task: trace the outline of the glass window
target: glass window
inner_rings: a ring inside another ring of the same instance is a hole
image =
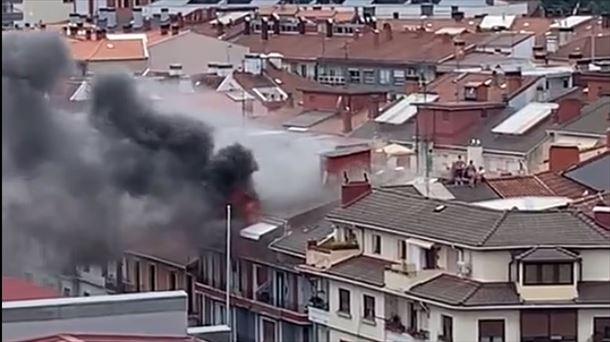
[[[548,263],[544,264],[538,263],[528,263],[524,265],[524,285],[550,285],[557,284],[568,285],[573,283],[573,263]]]
[[[381,237],[378,235],[374,234],[373,236],[372,234],[372,252],[375,254],[380,254],[381,252]]]
[[[343,289],[339,289],[339,312],[344,313],[349,315],[350,313],[350,292],[347,290]]]
[[[370,321],[374,321],[375,319],[375,298],[371,296],[367,295],[363,295],[364,308],[363,317],[365,319]]]
[[[404,260],[408,259],[407,258],[407,244],[405,240],[401,240],[398,242],[399,246],[399,259]]]
[[[544,265],[539,265],[540,268],[541,266],[541,283],[546,284],[553,284],[554,282],[554,265],[552,264],[548,264]]]
[[[504,320],[478,320],[479,336],[479,342],[504,342]]]
[[[446,342],[452,342],[453,340],[453,331],[452,327],[453,325],[452,317],[444,315],[442,315],[442,340]]]
[[[394,84],[397,85],[403,85],[405,82],[405,71],[403,70],[394,70],[393,73]]]
[[[363,75],[364,73],[364,83],[371,84],[375,83],[375,71],[373,70],[364,70]]]
[[[349,78],[349,82],[352,83],[361,83],[361,74],[360,70],[356,69],[349,69],[348,72]]]
[[[557,265],[558,269],[558,283],[561,284],[571,284],[573,283],[572,276],[573,271],[572,270],[572,265],[570,264],[559,264]]]
[[[379,71],[379,83],[382,84],[389,84],[390,82],[391,75],[391,71],[389,70],[382,69],[380,70]]]

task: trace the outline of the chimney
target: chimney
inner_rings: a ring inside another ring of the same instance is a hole
[[[507,84],[508,92],[510,95],[514,94],[517,90],[521,88],[522,84],[522,73],[520,68],[517,68],[517,70],[510,71],[506,71],[505,74],[505,79]]]
[[[88,27],[85,31],[85,34],[86,40],[91,40],[92,38],[92,30],[89,28]]]
[[[137,7],[132,9],[133,21],[133,27],[136,29],[140,29],[144,26],[143,23],[143,18],[142,9],[141,7]]]
[[[95,33],[96,39],[97,40],[103,40],[105,37],[105,33],[104,29],[98,28]]]
[[[333,20],[334,19],[330,18],[326,20],[326,37],[328,37],[328,38],[332,37],[334,32],[333,31],[333,26],[334,28],[333,21]]]
[[[249,16],[245,18],[244,23],[244,31],[243,31],[245,35],[250,35],[251,31],[251,20]]]
[[[398,20],[400,17],[400,16],[399,12],[393,12],[393,18],[394,20]]]
[[[547,53],[544,45],[535,45],[532,50],[533,52],[534,59],[537,61],[545,61],[547,58]]]
[[[385,42],[386,41],[391,41],[393,38],[393,34],[391,26],[389,23],[384,23],[382,28]]]
[[[176,23],[171,25],[171,34],[174,35],[178,35],[180,31],[180,26]]]
[[[418,76],[409,75],[411,76],[405,76],[405,91],[407,95],[408,95],[412,93],[419,93],[420,89],[420,81]]]
[[[598,224],[607,230],[610,230],[610,206],[605,205],[603,202],[598,205],[597,205],[593,208],[593,212],[594,218],[597,224]]]
[[[380,102],[379,95],[374,95],[370,97],[370,99],[368,107],[368,118],[371,120],[375,119],[379,114],[379,106]]]
[[[371,16],[370,18],[369,16],[368,26],[372,29],[374,30],[377,29],[377,21],[376,17]]]
[[[606,13],[602,13],[601,18],[602,23],[601,24],[603,29],[610,29],[610,12],[604,12]]]
[[[68,34],[69,36],[69,27],[67,26],[63,26],[62,29],[63,34],[67,36]]]
[[[150,19],[146,18],[144,18],[143,21],[143,30],[146,31],[150,31],[152,28],[152,23]]]
[[[110,28],[115,28],[117,24],[116,8],[108,8],[107,11],[107,26]]]
[[[376,30],[373,30],[374,43],[375,47],[378,47],[380,43],[380,40],[379,35],[380,35],[379,31],[375,29]]]
[[[76,26],[79,31],[84,29],[84,23],[81,21],[80,21],[76,23]],[[26,23],[26,28],[30,27],[29,26],[29,23]]]
[[[183,12],[178,12],[177,15],[178,25],[182,28],[183,28],[185,23],[184,21],[184,17],[182,13]]]
[[[131,33],[132,31],[132,25],[130,24],[124,24],[123,27],[123,32],[126,33]]]
[[[343,177],[344,177],[344,181],[341,188],[341,204],[344,208],[354,203],[370,194],[372,190],[372,188],[367,176],[364,173],[364,179],[360,181],[350,181],[348,177],[347,172],[344,172]]]
[[[460,22],[464,19],[465,15],[463,11],[456,11],[458,12],[454,12],[451,14],[452,20],[453,18],[456,22]]]
[[[582,108],[584,104],[580,99],[576,98],[564,98],[559,101],[559,106],[555,113],[554,118],[554,123],[561,125],[579,116],[580,116]]]
[[[244,72],[249,73],[255,75],[259,75],[262,73],[263,65],[262,56],[258,55],[260,54],[256,54],[250,53],[252,54],[246,54],[244,57]]]
[[[161,23],[166,23],[169,19],[169,8],[161,8],[160,13],[160,19]]]
[[[299,17],[298,18],[298,23],[297,25],[299,34],[305,34],[306,32],[305,20],[303,18]]]
[[[71,36],[76,36],[78,32],[78,28],[74,25],[71,25],[69,28],[70,37]]]
[[[169,33],[170,25],[171,24],[167,23],[165,24],[161,24],[160,29],[161,35],[167,35]]]
[[[261,38],[266,41],[269,37],[268,28],[268,21],[267,19],[263,17],[261,20]]]
[[[577,146],[565,145],[551,145],[549,152],[549,167],[550,171],[557,172],[565,170],[571,166],[577,164],[579,161],[579,149]]]
[[[467,147],[467,160],[464,162],[468,163],[472,160],[474,164],[477,168],[480,166],[484,166],[483,151],[483,147],[480,140],[476,138],[471,138]]]
[[[464,56],[465,42],[464,40],[459,38],[455,38],[454,41],[455,56],[455,60],[462,60]]]
[[[471,84],[467,83],[464,87],[464,100],[468,101],[472,101],[485,102],[488,100],[488,86],[480,82]]]
[[[427,17],[433,16],[434,9],[434,5],[431,3],[425,3],[420,5],[421,12],[421,16],[429,16]]]
[[[280,28],[281,23],[279,15],[278,16],[275,12],[272,16],[273,20],[273,31],[275,35],[280,35],[281,27]]]

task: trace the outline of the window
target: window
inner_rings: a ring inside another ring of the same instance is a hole
[[[355,233],[352,229],[346,228],[345,233],[345,237],[346,241],[356,241],[356,235]]]
[[[375,298],[371,296],[367,295],[363,295],[364,308],[363,317],[366,320],[373,322],[375,321]]]
[[[135,275],[135,282],[136,290],[137,292],[141,291],[141,276],[140,263],[139,261],[135,261],[135,265],[134,269]]]
[[[170,273],[170,284],[169,289],[172,290],[177,290],[177,273],[174,271]]]
[[[424,250],[425,261],[425,265],[424,268],[427,269],[435,269],[439,267],[437,267],[438,253],[438,248],[433,246],[433,247]]]
[[[397,85],[403,85],[405,82],[405,71],[403,70],[394,70],[393,73],[394,84]]]
[[[107,2],[107,6],[108,8],[112,8],[116,7],[116,5],[115,0],[108,0]]]
[[[381,252],[381,238],[379,235],[373,234],[372,237],[372,252],[375,254],[380,254]]]
[[[414,330],[418,330],[418,320],[417,313],[416,304],[410,301],[409,306],[409,329]]]
[[[91,295],[90,294],[88,291],[84,291],[83,294],[83,296],[87,297]]]
[[[151,291],[155,291],[156,289],[156,268],[154,264],[150,264],[149,267],[149,288]]]
[[[524,266],[524,285],[566,285],[573,284],[573,264],[569,263],[549,263],[545,264],[533,263],[526,263]]]
[[[73,0],[64,0],[61,2],[66,3],[72,3],[75,1]]]
[[[569,80],[570,79],[567,78],[563,79],[563,86],[564,88],[568,88],[569,86]]]
[[[306,65],[302,64],[300,66],[300,76],[305,77],[307,76],[307,69]]]
[[[452,342],[453,340],[453,322],[452,317],[444,315],[442,315],[442,341],[448,342]]]
[[[407,258],[407,244],[405,240],[402,240],[398,241],[398,248],[399,254],[398,256],[400,260],[406,260]]]
[[[361,74],[360,70],[356,69],[349,69],[348,72],[349,77],[348,81],[351,83],[361,83]]]
[[[386,70],[382,69],[380,70],[379,71],[379,80],[380,84],[384,84],[385,85],[390,83],[391,73],[391,71],[390,70]]]
[[[130,0],[124,0],[122,1],[123,3],[123,8],[130,8]]]
[[[601,342],[605,342],[610,341],[610,317],[594,317],[594,326],[593,331],[594,337],[593,341],[596,342],[600,341]]]
[[[276,323],[273,321],[266,319],[263,318],[262,321],[263,328],[262,331],[263,335],[262,342],[275,342],[276,340]]]
[[[371,84],[375,83],[375,71],[373,70],[365,70],[363,71],[364,79],[364,83]]]
[[[478,320],[479,338],[479,342],[504,342],[504,320]]]
[[[70,297],[71,293],[71,289],[66,287],[64,288],[63,289],[63,296],[66,297]]]
[[[338,311],[345,314],[350,315],[350,292],[347,290],[343,289],[339,289],[339,309]]]

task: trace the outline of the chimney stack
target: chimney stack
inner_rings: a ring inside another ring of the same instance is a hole
[[[92,30],[89,28],[88,27],[85,31],[85,34],[86,40],[91,40],[92,38]]]
[[[509,95],[510,94],[514,94],[517,90],[521,88],[522,84],[522,73],[520,68],[517,68],[517,70],[511,71],[506,71],[505,74],[505,78],[507,85]]]
[[[161,34],[162,35],[167,35],[169,33],[170,25],[169,23],[163,23],[165,24],[161,24],[160,28]]]
[[[244,19],[244,34],[246,35],[250,35],[251,31],[251,19],[249,16]]]
[[[578,146],[556,145],[551,145],[549,152],[549,170],[553,172],[557,172],[565,170],[571,166],[576,164],[579,162],[580,154]]]
[[[348,177],[347,172],[344,172],[344,181],[341,188],[341,206],[346,207],[365,197],[371,193],[372,189],[371,185],[365,173],[362,181],[350,181]]]
[[[281,27],[281,23],[279,15],[278,15],[275,13],[274,12],[272,16],[273,20],[273,31],[275,35],[280,35]]]
[[[180,31],[180,26],[176,23],[171,25],[171,34],[174,35],[178,35]]]
[[[560,125],[565,123],[579,116],[584,105],[584,104],[580,99],[571,97],[567,97],[559,101],[557,110],[553,113],[554,115],[553,119],[554,123]]]
[[[105,37],[105,33],[104,29],[98,28],[95,33],[95,39],[99,41],[99,40],[103,40]]]
[[[593,212],[594,218],[597,224],[598,224],[607,230],[610,230],[610,206],[605,205],[603,202],[598,205],[597,205],[593,208]]]
[[[133,21],[133,27],[137,29],[141,29],[144,25],[143,23],[143,19],[142,8],[141,7],[137,7],[132,9]]]
[[[333,20],[332,18],[328,18],[326,22],[326,37],[330,38],[331,37],[333,36]]]
[[[299,34],[303,34],[302,35],[306,33],[306,26],[305,21],[302,17],[298,17],[298,22],[297,27],[298,25],[298,30]]]
[[[156,25],[160,25],[162,21],[161,20],[161,14],[159,13],[154,13],[152,16],[152,23],[154,23]]]
[[[399,12],[393,12],[393,19],[396,20],[400,19],[400,15]]]
[[[178,18],[177,14],[172,13],[172,14],[169,15],[169,18],[170,24],[177,24],[178,22]]]
[[[379,37],[380,35],[379,30],[375,29],[376,30],[373,30],[374,43],[375,47],[378,47],[380,43],[380,39]]]
[[[268,26],[268,21],[267,19],[263,17],[261,20],[261,38],[266,41],[269,37]]]
[[[41,28],[39,29],[43,31],[46,30],[46,25],[45,23],[41,23],[39,27]]]
[[[393,34],[391,25],[388,23],[384,23],[382,28],[383,30],[384,40],[387,41],[391,41],[393,38]]]
[[[171,64],[169,67],[169,76],[172,77],[180,77],[182,74],[182,65],[180,64]]]
[[[414,93],[419,93],[420,89],[420,81],[418,76],[410,75],[405,77],[405,91],[407,95]]]
[[[601,24],[603,29],[610,29],[610,12],[604,12],[606,13],[602,13],[601,18],[602,23]]]

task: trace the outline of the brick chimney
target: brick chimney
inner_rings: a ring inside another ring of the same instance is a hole
[[[343,133],[347,133],[346,134],[351,132],[353,128],[352,125],[352,117],[351,108],[347,107],[345,108],[340,109],[339,114],[341,116],[343,124],[342,131],[343,129]]]
[[[551,145],[549,152],[549,167],[550,171],[557,172],[564,170],[578,163],[580,156],[580,152],[577,146],[567,145]]]
[[[333,20],[332,18],[328,18],[326,22],[326,37],[330,38],[331,37],[333,36],[334,25],[333,24]]]
[[[510,71],[506,71],[505,74],[506,84],[507,82],[508,93],[512,95],[513,94],[522,86],[522,73],[520,67],[516,70]]]
[[[407,95],[413,93],[419,93],[420,89],[420,81],[418,76],[409,75],[411,76],[406,76],[405,81],[405,91]]]
[[[180,26],[178,24],[175,24],[171,25],[171,34],[174,35],[178,35],[180,30]]]
[[[452,20],[453,19],[457,22],[461,22],[464,18],[465,17],[465,13],[462,11],[459,11],[451,13]]]
[[[464,56],[465,41],[463,39],[457,38],[453,41],[455,52],[455,60],[462,60]]]
[[[367,176],[364,173],[364,179],[360,181],[352,181],[348,179],[347,172],[344,172],[344,181],[341,188],[341,204],[344,208],[354,203],[370,194],[372,190],[372,188]]]
[[[266,18],[262,18],[261,21],[261,36],[262,40],[268,40],[269,36],[269,31],[268,33],[269,28],[268,25],[268,21]]]
[[[370,97],[370,101],[368,105],[368,118],[371,120],[375,119],[379,114],[379,108],[380,100],[378,95],[374,95]]]
[[[303,35],[304,33],[305,35],[306,31],[305,21],[303,18],[299,17],[298,18],[298,22],[297,27],[298,29],[298,33]]]
[[[98,40],[102,40],[106,37],[105,36],[106,33],[104,29],[100,29],[98,28],[95,33],[95,39]]]
[[[593,212],[594,218],[597,224],[598,224],[607,230],[610,230],[610,207],[606,205],[602,202],[597,205],[593,208]]]
[[[384,23],[382,28],[384,41],[391,41],[393,38],[393,34],[391,25],[388,23]]]
[[[380,43],[380,39],[379,37],[380,35],[379,30],[375,29],[374,31],[373,29],[374,46],[377,47],[378,47]]]
[[[250,17],[246,17],[244,21],[244,35],[250,35],[251,31],[251,21]]]
[[[160,29],[161,35],[167,35],[169,33],[170,25],[169,23],[165,24],[161,24]]]
[[[278,16],[275,12],[272,16],[273,20],[273,31],[275,35],[280,35],[281,27],[281,23],[279,15]]]
[[[91,40],[92,38],[92,30],[89,28],[88,27],[85,31],[85,36],[86,40]]]
[[[581,114],[581,110],[584,104],[580,99],[576,98],[565,98],[559,101],[559,106],[555,113],[554,118],[554,124],[563,124],[577,117]]]
[[[606,12],[601,15],[602,23],[602,28],[605,29],[610,29],[610,12]]]

